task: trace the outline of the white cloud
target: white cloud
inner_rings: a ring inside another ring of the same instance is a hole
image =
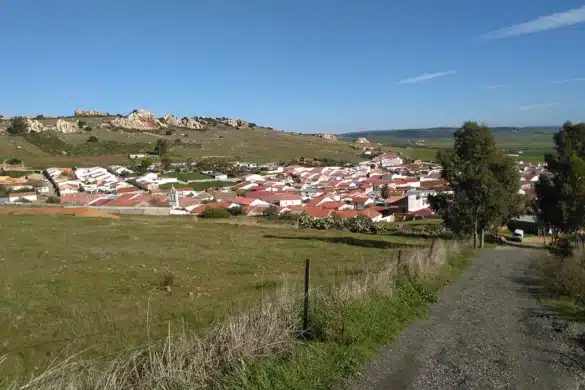
[[[528,34],[550,30],[585,22],[585,6],[567,11],[539,17],[528,22],[515,25],[499,29],[488,33],[482,36],[485,39],[495,39]]]
[[[507,86],[504,84],[495,84],[493,85],[488,85],[487,88],[490,89],[497,89],[502,88]]]
[[[559,84],[576,82],[585,81],[585,77],[579,77],[570,79],[563,80],[559,80],[551,81],[552,84]]]
[[[425,73],[419,76],[411,78],[409,78],[399,81],[399,84],[411,84],[436,78],[456,74],[456,73],[455,69],[450,71],[433,73]]]
[[[521,110],[525,110],[542,109],[558,105],[561,103],[557,102],[552,102],[550,103],[545,103],[535,104],[522,106],[518,109]]]

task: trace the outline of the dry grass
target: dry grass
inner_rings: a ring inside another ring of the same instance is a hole
[[[284,357],[293,352],[299,342],[297,336],[301,328],[300,304],[302,297],[299,291],[284,285],[275,298],[263,300],[259,305],[233,317],[201,336],[191,332],[185,328],[174,330],[168,324],[166,340],[155,342],[143,348],[125,352],[118,355],[108,363],[85,361],[75,356],[53,365],[40,375],[24,384],[14,384],[11,389],[33,389],[37,390],[76,389],[116,390],[123,389],[156,389],[227,388],[221,378],[236,374],[243,377],[257,360],[278,354]],[[328,326],[343,339],[345,326],[343,312],[350,307],[351,302],[372,294],[377,295],[391,296],[399,280],[427,277],[441,267],[447,259],[447,249],[444,242],[435,241],[430,248],[399,251],[382,270],[363,273],[347,281],[326,289],[312,290],[311,295],[318,311],[332,313]],[[458,248],[455,244],[448,249],[450,254],[458,252]]]

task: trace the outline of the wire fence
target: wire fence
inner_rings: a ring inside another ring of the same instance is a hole
[[[166,325],[170,340],[172,327],[180,330],[177,335],[193,333],[197,335],[204,334],[211,331],[223,321],[224,322],[229,318],[256,311],[262,313],[264,308],[275,303],[279,298],[272,288],[266,295],[263,290],[253,304],[250,297],[229,297],[220,301],[215,301],[212,306],[204,306],[196,308],[189,312],[190,317],[196,318],[202,314],[223,313],[206,326],[195,329],[189,328],[189,324],[184,320],[173,323],[166,321],[153,322],[149,303],[144,322],[139,324],[126,325],[119,335],[124,336],[123,332],[139,328],[144,328],[146,344],[136,347],[104,353],[99,354],[100,360],[107,360],[118,357],[123,353],[143,350],[148,346],[160,341],[161,334],[153,331],[153,327],[161,328]],[[358,273],[354,268],[353,273],[336,272],[332,281],[314,286],[310,285],[310,261],[306,260],[304,264],[299,261],[299,267],[304,266],[305,270],[304,280],[286,280],[282,285],[282,289],[287,289],[287,299],[298,306],[298,323],[301,333],[306,332],[309,325],[308,317],[313,310],[319,310],[319,307],[310,307],[309,299],[330,294],[339,289],[341,285],[349,284],[372,272],[377,272],[381,270],[380,265],[371,266],[365,262]],[[95,338],[105,339],[117,333],[111,329],[101,329],[100,331],[78,335],[68,335],[63,337],[40,342],[0,349],[0,355],[9,358],[14,354],[19,355],[28,350],[42,348],[46,346],[55,346],[54,351],[60,355],[71,345],[82,348],[85,343]],[[389,260],[396,265],[395,270],[397,274],[401,262],[406,260],[415,263],[428,260],[434,250],[435,241],[421,257],[412,261],[413,256],[420,254],[422,249],[399,250]],[[99,341],[87,349],[91,350],[107,344]],[[372,281],[370,288],[377,288],[376,283],[381,283],[385,280]],[[413,290],[417,295],[422,293],[417,290]]]

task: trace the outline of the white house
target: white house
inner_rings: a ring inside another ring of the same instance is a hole
[[[301,197],[299,193],[278,193],[269,198],[274,201],[277,202],[280,207],[294,206],[298,206],[302,205],[302,201]]]
[[[10,193],[8,197],[10,203],[16,203],[24,201],[34,202],[37,201],[37,194],[34,192],[22,192],[18,193]]]
[[[249,175],[248,175],[243,179],[247,182],[261,182],[265,181],[265,178],[262,176],[258,174],[251,174]]]
[[[220,180],[220,181],[229,179],[227,174],[219,173],[215,173],[214,178],[216,180]]]
[[[50,193],[50,184],[45,182],[42,186],[35,187],[38,194],[41,194],[46,195]]]
[[[393,154],[385,154],[379,157],[380,165],[383,167],[389,167],[401,165],[403,164],[403,159],[398,156],[399,155]]]

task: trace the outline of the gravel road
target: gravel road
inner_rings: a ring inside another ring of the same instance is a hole
[[[428,317],[413,324],[399,336],[395,343],[388,347],[377,360],[367,365],[360,376],[349,382],[348,390],[401,389],[564,389],[585,389],[585,324],[565,322],[537,303],[545,294],[530,266],[532,259],[544,255],[543,251],[505,247],[498,247],[481,252],[456,283],[445,288],[438,303],[432,307]]]

